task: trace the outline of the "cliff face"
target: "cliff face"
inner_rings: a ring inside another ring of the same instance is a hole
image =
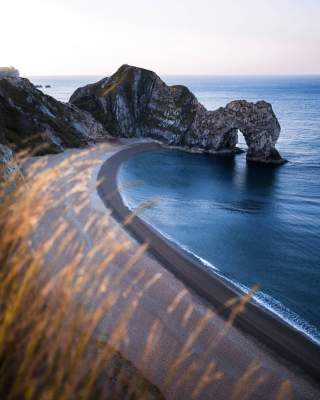
[[[5,178],[11,173],[16,171],[17,167],[13,162],[15,150],[30,149],[37,155],[59,152],[68,147],[81,147],[97,139],[110,137],[102,125],[93,118],[91,114],[79,109],[71,104],[65,104],[58,101],[36,89],[27,79],[6,77],[8,78],[0,78],[0,180]]]
[[[36,89],[27,79],[19,78],[2,78],[0,81],[0,143],[8,146],[13,149],[34,148],[39,145],[45,145],[44,150],[42,150],[46,153],[62,151],[66,147],[80,147],[100,137],[108,136],[105,130],[100,123],[95,120],[89,113],[85,112],[70,104],[65,104],[58,101]]]
[[[280,126],[270,104],[263,101],[256,103],[249,103],[243,100],[232,102],[225,107],[214,111],[208,111],[185,86],[167,86],[154,72],[132,66],[124,65],[115,74],[96,83],[79,89],[72,95],[70,102],[78,107],[91,113],[113,136],[130,137],[151,137],[162,141],[170,145],[191,147],[209,151],[235,151],[238,138],[238,130],[242,131],[248,146],[247,159],[267,163],[280,163],[284,161],[274,146],[280,134]]]

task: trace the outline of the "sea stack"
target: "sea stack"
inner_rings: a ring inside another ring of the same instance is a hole
[[[71,97],[70,102],[78,107],[91,113],[113,136],[126,137],[150,137],[170,145],[211,152],[237,152],[238,131],[242,132],[248,145],[247,160],[265,163],[281,164],[285,162],[280,155],[275,146],[280,134],[280,125],[271,105],[264,101],[250,103],[244,100],[234,101],[214,111],[209,111],[202,105],[188,88],[182,85],[168,86],[154,72],[144,69],[127,65],[123,65],[114,75],[103,79],[96,83],[77,89]]]

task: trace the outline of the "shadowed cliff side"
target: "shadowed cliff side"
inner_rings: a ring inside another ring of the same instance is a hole
[[[27,79],[11,77],[0,78],[0,180],[7,177],[13,171],[18,170],[14,158],[16,151],[25,150],[30,153],[39,155],[59,152],[67,148],[82,147],[99,139],[106,139],[111,138],[101,124],[88,113],[71,104],[62,103],[36,89],[34,85]]]
[[[244,100],[231,102],[226,107],[213,111],[208,111],[186,87],[180,85],[168,86],[154,72],[124,64],[115,74],[96,83],[77,89],[70,99],[71,103],[89,112],[114,136],[129,137],[149,137],[157,139],[170,145],[181,146],[209,151],[226,151],[235,152],[238,139],[238,129],[242,132],[248,145],[247,160],[280,164],[284,162],[275,146],[280,134],[280,125],[273,111],[271,104],[264,101],[250,103]]]
[[[68,147],[80,147],[106,134],[102,126],[89,114],[72,105],[60,102],[36,89],[27,79],[19,78],[2,78],[0,81],[0,143],[14,149],[23,149],[45,144],[46,146],[46,152],[56,153]]]

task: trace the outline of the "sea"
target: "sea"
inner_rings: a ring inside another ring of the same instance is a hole
[[[155,200],[152,207],[146,207],[139,216],[176,244],[199,259],[206,267],[245,292],[258,285],[255,300],[301,331],[312,340],[320,343],[320,76],[161,76],[167,84],[185,84],[209,110],[215,109],[237,99],[252,101],[264,100],[271,102],[282,128],[277,147],[281,154],[289,162],[281,166],[274,166],[247,164],[243,153],[235,156],[188,153],[176,150],[164,150],[141,153],[131,158],[121,166],[118,178],[123,187],[122,194],[127,206],[135,208],[149,200]],[[76,77],[30,77],[31,82],[52,87],[41,89],[61,101],[67,101],[76,88],[96,81],[103,77],[92,76]],[[239,146],[245,150],[246,146],[243,136],[239,132]]]

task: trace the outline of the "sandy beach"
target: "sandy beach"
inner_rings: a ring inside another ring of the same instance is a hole
[[[106,273],[110,275],[110,279],[120,273],[128,259],[132,257],[147,238],[150,250],[144,253],[128,271],[124,279],[117,283],[122,296],[105,318],[103,329],[111,331],[125,311],[139,296],[139,303],[127,326],[126,337],[117,343],[118,349],[143,372],[145,376],[161,390],[168,399],[196,398],[201,399],[226,399],[231,398],[276,399],[286,383],[290,381],[294,399],[319,399],[320,391],[315,379],[320,370],[319,361],[319,348],[278,318],[252,303],[247,304],[246,311],[236,318],[232,327],[224,321],[230,317],[230,311],[222,306],[240,293],[197,265],[193,259],[167,241],[135,216],[125,229],[119,227],[117,240],[129,243],[128,249],[115,257]],[[153,148],[157,144],[125,142],[117,144],[99,144],[84,152],[73,150],[47,157],[46,169],[78,154],[87,162],[82,191],[87,197],[86,207],[78,214],[76,210],[78,202],[77,193],[67,197],[63,208],[54,210],[50,216],[59,215],[69,222],[77,232],[76,241],[82,243],[88,253],[94,244],[104,242],[110,229],[117,227],[131,213],[124,205],[118,190],[116,179],[118,168],[122,161],[136,152]],[[50,225],[44,223],[32,240],[50,236]],[[87,228],[88,221],[94,216],[104,223],[103,229]],[[69,186],[62,190],[65,177],[61,175],[55,181],[60,191],[73,189]],[[63,268],[66,258],[66,254],[59,256],[55,255],[55,264]],[[71,249],[67,257],[74,256]],[[74,173],[84,173],[80,168]],[[105,241],[106,249],[109,241]]]

